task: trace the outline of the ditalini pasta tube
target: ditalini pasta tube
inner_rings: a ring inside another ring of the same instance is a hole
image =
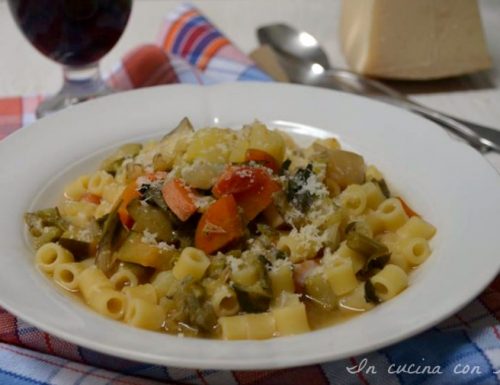
[[[57,265],[74,261],[73,255],[67,250],[55,243],[47,243],[39,248],[36,253],[35,258],[35,262],[38,267],[44,272],[52,275]]]
[[[391,299],[408,286],[408,277],[405,271],[398,266],[392,264],[388,264],[379,272],[372,277],[371,281],[379,298],[385,301]]]
[[[204,274],[210,263],[210,261],[203,251],[192,247],[188,247],[183,250],[172,271],[175,277],[180,280],[189,276],[195,280],[198,280],[202,278]]]

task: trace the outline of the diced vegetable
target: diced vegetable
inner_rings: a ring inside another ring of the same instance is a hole
[[[381,255],[390,253],[385,245],[355,231],[350,231],[346,237],[346,243],[349,248],[367,257],[374,255]]]
[[[98,196],[94,194],[88,192],[83,194],[80,200],[83,201],[95,204],[97,205],[100,204],[101,200],[102,199]]]
[[[83,230],[81,229],[71,227],[71,229],[64,232],[59,240],[59,244],[72,253],[76,260],[82,260],[94,256],[96,253],[98,242],[101,236],[101,230],[98,224],[95,220],[92,220],[87,228]]]
[[[280,213],[277,208],[274,204],[270,204],[263,212],[263,215],[267,223],[270,226],[274,228],[280,228],[287,224],[286,223],[283,217]]]
[[[171,220],[174,216],[172,214],[165,201],[160,187],[156,184],[145,184],[140,187],[139,191],[141,195],[141,199],[145,202],[149,204],[154,204],[165,213],[168,215]]]
[[[330,311],[334,310],[337,304],[337,299],[328,281],[324,278],[322,274],[318,273],[313,273],[305,278],[305,292],[307,297],[312,300],[314,304],[318,305],[325,310]]]
[[[250,221],[256,217],[259,213],[272,203],[272,198],[273,194],[281,189],[280,185],[275,181],[271,177],[266,171],[261,168],[246,166],[233,166],[226,169],[212,190],[214,196],[219,197],[228,194],[232,194],[238,205],[243,209],[246,220]]]
[[[137,232],[142,233],[146,231],[154,235],[157,240],[170,243],[173,239],[172,225],[171,224],[167,214],[166,214],[160,209],[144,203],[136,199],[129,204],[128,211],[134,222],[132,229]]]
[[[113,267],[115,261],[113,255],[116,241],[119,231],[121,230],[119,225],[120,219],[118,212],[121,205],[120,200],[108,215],[103,225],[102,235],[97,247],[95,263],[97,267],[101,269],[105,274],[109,274]]]
[[[259,122],[255,122],[250,126],[249,139],[249,148],[258,149],[266,152],[272,156],[276,161],[279,166],[282,163],[284,158],[286,145],[284,139],[278,132],[269,130],[265,125]]]
[[[415,216],[420,217],[420,215],[413,210],[401,197],[397,197],[398,200],[400,201],[405,212],[409,217]]]
[[[267,271],[267,267],[271,263],[262,255],[258,257],[247,258],[246,263],[250,263],[252,267],[256,269],[256,281],[249,285],[244,285],[240,283],[234,283],[233,287],[236,293],[240,307],[243,311],[251,313],[258,313],[268,310],[272,297],[272,290],[269,276]]]
[[[244,229],[235,200],[232,195],[227,195],[220,198],[210,206],[202,216],[197,226],[195,237],[195,246],[208,254],[210,254],[220,249],[243,236]]]
[[[306,168],[301,168],[296,171],[295,175],[289,178],[286,189],[286,196],[288,201],[299,210],[303,212],[307,211],[313,202],[316,197],[312,192],[303,187],[308,184],[308,180],[313,174],[312,168],[312,164],[308,164]]]
[[[189,138],[193,135],[194,131],[193,127],[189,119],[185,117],[181,121],[176,128],[163,137],[160,143],[160,151],[156,159],[153,159],[153,165],[155,169],[166,170],[171,169],[175,161],[176,155],[184,151],[187,147]]]
[[[366,302],[376,304],[380,303],[380,300],[376,294],[375,288],[374,287],[370,280],[365,281],[365,293],[364,297]]]
[[[196,200],[198,196],[194,189],[187,186],[181,179],[175,178],[163,185],[162,191],[163,197],[170,210],[182,221],[186,221],[191,215],[195,213],[197,209]]]
[[[276,173],[279,171],[279,167],[274,157],[266,152],[258,149],[253,149],[251,148],[246,151],[245,157],[245,161],[248,162],[253,161],[262,165],[272,170]]]
[[[63,233],[68,227],[68,225],[62,218],[57,208],[51,208],[42,210],[31,213],[25,213],[24,218],[25,222],[32,237],[34,245],[36,249],[47,243],[57,241]]]
[[[217,128],[204,128],[195,132],[186,150],[184,157],[187,162],[192,162],[196,159],[202,159],[208,162],[215,163],[226,163],[229,157],[234,139],[233,133],[229,130]]]
[[[134,157],[140,152],[142,148],[141,144],[130,143],[122,146],[114,153],[106,159],[101,163],[101,169],[109,173],[114,175],[125,159],[129,159]]]
[[[129,204],[135,199],[139,198],[140,194],[137,190],[137,182],[133,181],[126,187],[122,194],[121,203],[118,209],[118,213],[120,221],[126,228],[130,229],[133,225],[133,219],[129,214],[127,209]]]
[[[172,268],[174,259],[179,255],[178,251],[173,248],[168,248],[164,250],[154,244],[146,243],[143,234],[132,231],[116,253],[115,256],[119,261],[135,263],[147,267],[153,267],[162,270]]]
[[[217,317],[210,302],[208,301],[205,289],[199,284],[189,281],[184,281],[179,289],[174,294],[173,299],[175,306],[175,317],[177,322],[186,324],[202,332],[211,332],[216,325],[217,321]]]
[[[351,184],[363,184],[365,177],[365,165],[363,157],[355,153],[342,150],[329,150],[327,153],[328,158],[327,162],[326,181],[330,180],[337,184],[342,190]]]

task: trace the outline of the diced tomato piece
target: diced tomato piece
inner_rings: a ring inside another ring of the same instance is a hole
[[[162,191],[163,197],[168,206],[181,221],[186,221],[191,215],[195,213],[197,209],[196,200],[199,197],[195,190],[188,186],[181,179],[175,178],[163,185]]]
[[[202,250],[207,254],[211,254],[232,242],[240,238],[244,232],[243,224],[239,214],[236,202],[232,195],[225,195],[212,204],[208,208],[202,216],[197,226],[195,237],[195,247]]]
[[[98,196],[94,194],[87,192],[88,193],[84,193],[81,198],[81,201],[83,201],[98,205],[101,201],[101,198]]]
[[[218,197],[229,194],[233,195],[237,203],[243,210],[245,214],[245,218],[249,221],[253,219],[270,204],[272,203],[272,194],[281,189],[279,183],[272,179],[268,172],[261,168],[246,166],[231,166],[224,172],[215,185],[212,191],[215,196]]]
[[[259,181],[256,185],[249,189],[239,193],[235,193],[234,197],[238,205],[243,209],[245,217],[248,221],[252,220],[261,212],[265,209],[273,202],[272,195],[281,189],[280,185],[267,175],[263,177],[258,177]]]
[[[272,170],[276,173],[279,171],[279,167],[274,157],[268,153],[264,151],[257,149],[247,149],[245,156],[245,161],[250,162],[248,161],[253,161],[259,163],[268,168]]]
[[[127,207],[131,202],[133,200],[140,197],[140,193],[137,190],[138,187],[136,181],[133,181],[126,187],[122,194],[121,199],[120,208],[119,206],[118,213],[119,217],[122,224],[129,229],[133,226],[134,222],[131,216],[129,215]]]
[[[256,181],[255,177],[257,168],[249,166],[229,166],[223,173],[213,187],[212,192],[215,197],[219,197],[223,195],[245,191],[255,185]],[[260,170],[261,172],[265,172],[264,170]]]
[[[396,198],[400,201],[405,212],[409,217],[415,216],[420,217],[420,215],[413,210],[402,198],[398,197]]]

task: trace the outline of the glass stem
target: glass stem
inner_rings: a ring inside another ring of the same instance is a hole
[[[94,97],[107,91],[106,85],[101,76],[98,64],[94,63],[87,66],[75,67],[67,66],[63,67],[64,80],[63,91],[73,95],[77,98]]]

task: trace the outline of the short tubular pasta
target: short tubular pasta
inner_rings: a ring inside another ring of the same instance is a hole
[[[183,250],[172,271],[175,277],[179,280],[181,280],[189,276],[194,280],[198,280],[202,278],[204,274],[210,263],[210,261],[203,251],[192,247],[188,247]]]
[[[234,316],[219,317],[218,322],[221,329],[222,338],[226,340],[243,340],[248,338],[248,320],[247,315],[238,315]]]
[[[348,247],[344,240],[340,245],[338,249],[330,256],[325,254],[324,261],[327,264],[329,260],[334,259],[338,257],[350,259],[352,263],[352,268],[354,273],[357,273],[364,266],[366,259],[365,257],[353,250]]]
[[[220,317],[223,316],[228,316],[236,314],[240,309],[238,300],[235,292],[232,288],[227,285],[219,285],[215,290],[211,297],[211,303],[216,315]]]
[[[293,278],[293,272],[291,264],[283,263],[273,266],[273,268],[268,272],[270,278],[273,295],[274,297],[278,297],[283,291],[292,293],[295,289]]]
[[[371,209],[375,209],[386,199],[382,192],[379,186],[373,182],[368,182],[364,184],[363,183],[362,187],[365,193],[367,202],[366,206]]]
[[[113,205],[121,196],[125,187],[126,186],[116,183],[109,183],[104,186],[102,190],[102,196],[103,200]]]
[[[83,297],[86,302],[89,302],[94,293],[106,289],[113,290],[113,286],[109,280],[101,270],[94,265],[87,268],[80,273],[78,282],[78,286]]]
[[[81,273],[86,267],[84,264],[76,262],[69,262],[56,265],[54,269],[53,276],[54,281],[65,289],[69,291],[77,291],[78,287],[79,277]]]
[[[158,299],[155,288],[152,284],[145,284],[132,287],[124,287],[123,292],[126,296],[128,300],[131,300],[137,298],[141,299],[145,301],[153,304],[157,304]]]
[[[400,201],[395,198],[389,198],[380,204],[376,211],[377,215],[382,223],[385,229],[390,231],[394,231],[401,227],[408,220],[408,216],[405,212]]]
[[[402,226],[396,232],[400,237],[405,238],[419,237],[428,240],[434,236],[436,232],[436,228],[429,223],[417,216],[413,216]]]
[[[161,271],[156,274],[153,278],[151,282],[156,291],[158,298],[166,296],[171,296],[174,294],[178,287],[179,282],[175,277],[172,271]]]
[[[276,331],[278,335],[283,336],[299,334],[309,331],[310,327],[308,321],[305,306],[303,303],[300,303],[273,309],[272,314],[274,318],[276,327]]]
[[[152,330],[159,330],[161,327],[165,319],[165,313],[162,307],[139,298],[133,298],[128,301],[124,320],[126,323],[135,327]]]
[[[324,274],[334,293],[338,296],[343,295],[353,290],[358,284],[356,276],[353,270],[352,262],[350,259],[342,258],[335,258],[324,266]]]
[[[119,319],[123,318],[125,312],[126,304],[126,297],[121,293],[113,289],[106,288],[104,289],[91,291],[90,295],[88,297],[87,304],[99,313],[113,319]]]
[[[414,238],[405,238],[399,241],[396,247],[399,252],[406,259],[410,265],[414,266],[422,264],[426,259],[430,256],[431,252],[429,244],[427,240],[423,238],[416,237]]]
[[[89,192],[98,196],[102,196],[104,191],[105,187],[113,183],[113,179],[112,175],[111,175],[106,172],[101,170],[91,175],[88,182],[88,190]]]
[[[340,195],[340,199],[341,205],[349,211],[353,215],[360,215],[366,210],[368,202],[367,195],[365,189],[360,185],[349,185]]]
[[[110,278],[111,283],[116,290],[121,290],[125,287],[133,287],[138,285],[138,278],[136,274],[130,269],[124,267],[120,267]]]
[[[310,225],[306,225],[298,231],[294,228],[289,235],[283,236],[278,240],[277,248],[289,254],[292,263],[296,263],[304,261],[304,260],[314,258],[321,247],[321,243],[315,235],[316,231],[317,230]]]
[[[69,199],[77,201],[81,199],[81,198],[88,190],[88,186],[90,177],[87,175],[83,175],[78,178],[69,184],[65,186],[64,191],[64,196]]]
[[[339,299],[339,306],[341,309],[356,312],[361,312],[366,311],[372,309],[375,305],[366,301],[365,292],[365,282],[361,282],[352,292],[344,296]]]
[[[261,313],[257,314],[248,314],[244,316],[247,318],[247,339],[267,339],[272,337],[275,335],[276,329],[275,319],[271,313]]]
[[[74,261],[73,255],[67,250],[55,243],[47,243],[39,248],[36,253],[35,258],[35,262],[38,267],[44,272],[49,274],[53,273],[56,266],[62,264],[72,262]]]
[[[388,264],[379,272],[372,277],[371,281],[379,298],[386,301],[392,298],[398,294],[408,286],[408,277],[405,271],[398,266],[392,264]]]

